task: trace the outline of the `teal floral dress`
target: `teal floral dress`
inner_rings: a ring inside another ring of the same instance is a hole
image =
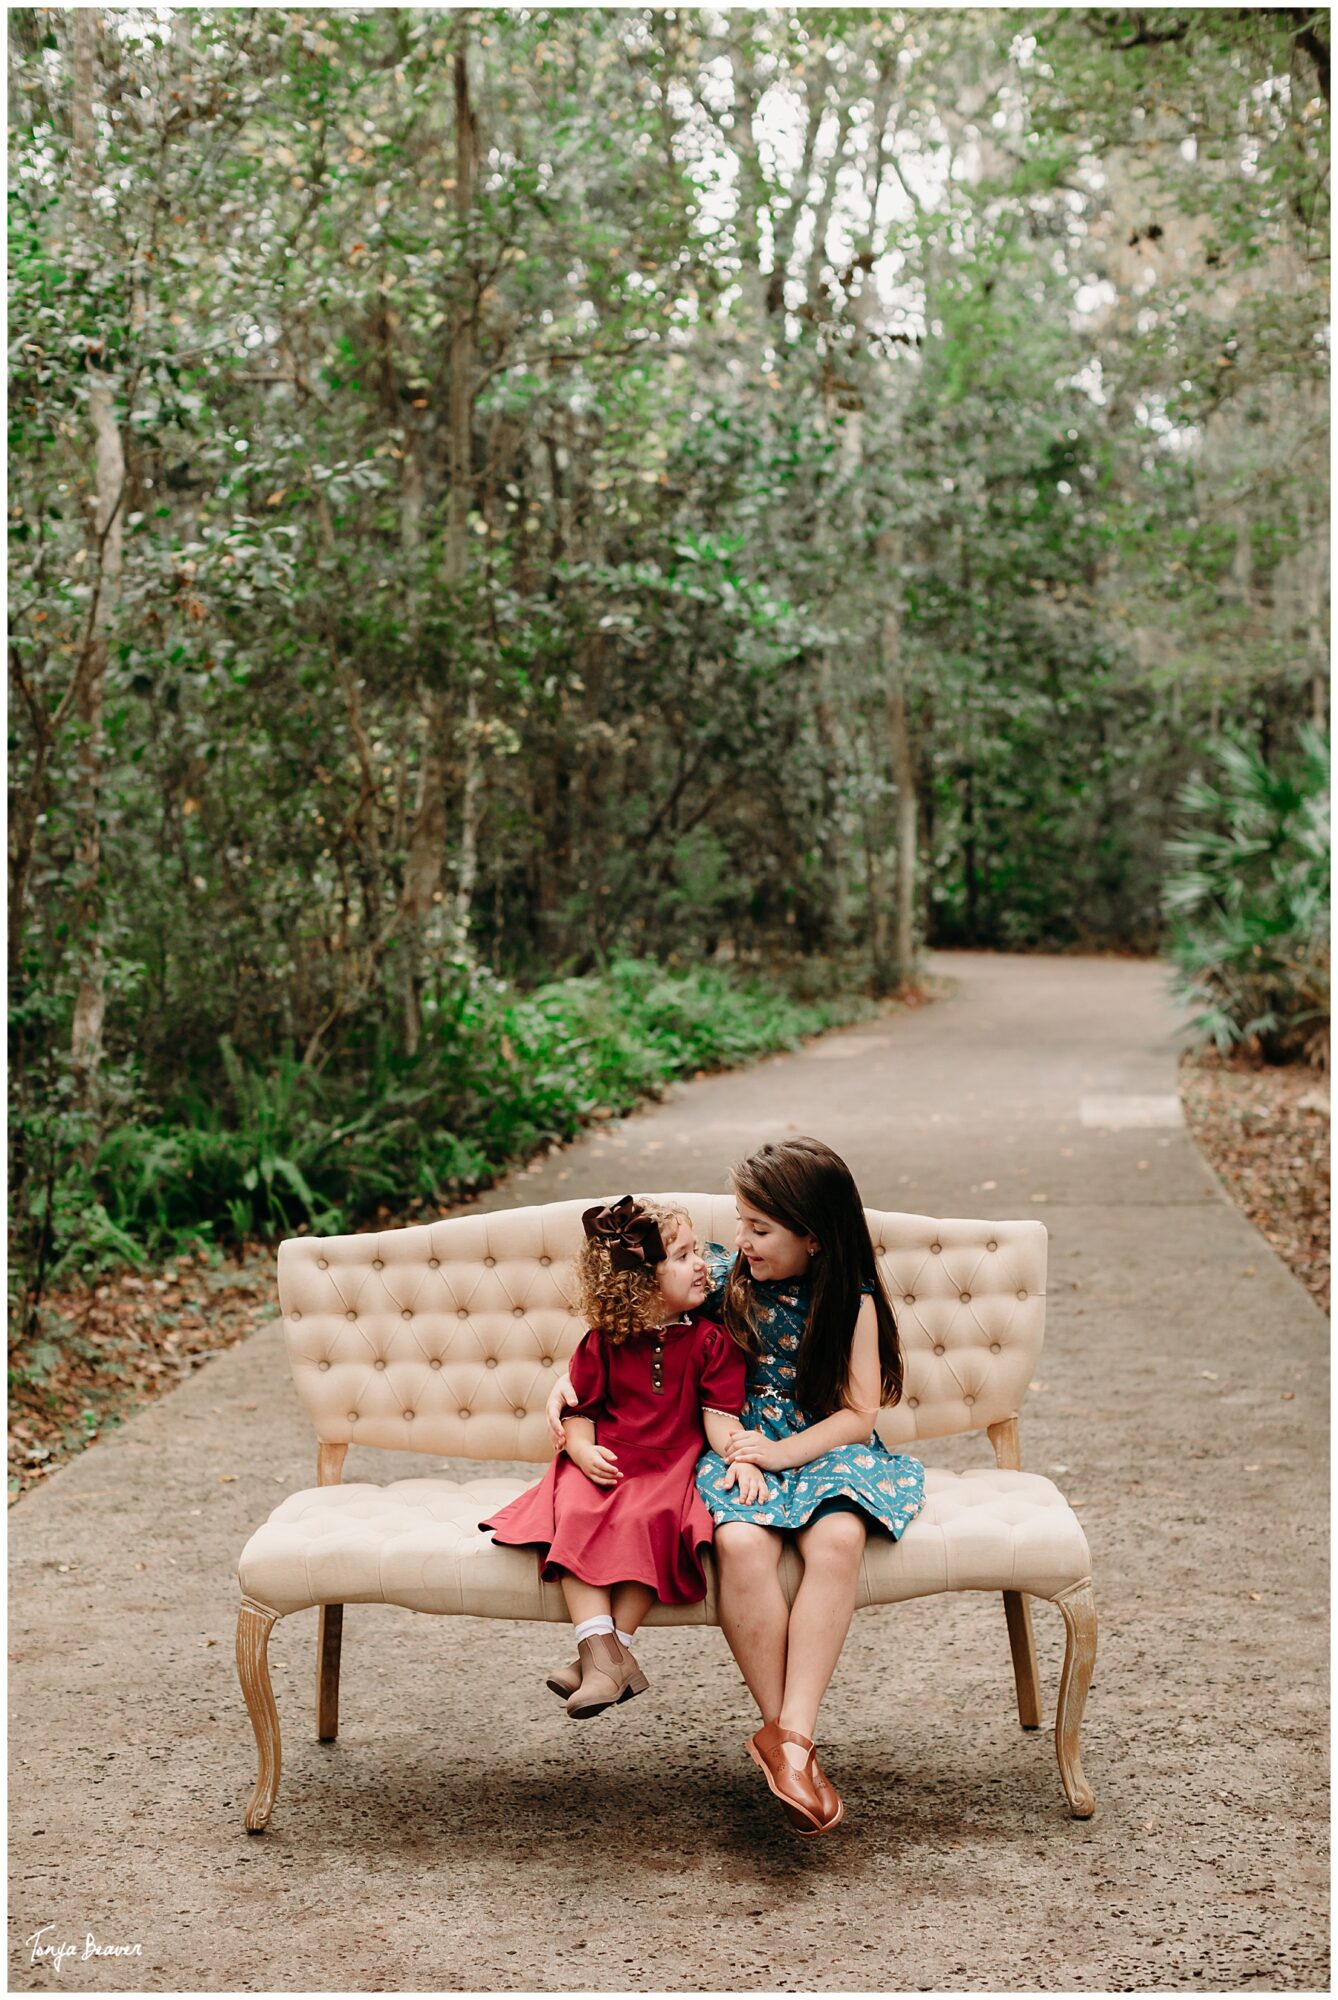
[[[744,1506],[734,1485],[725,1488],[726,1461],[712,1450],[700,1456],[696,1472],[697,1489],[718,1526],[738,1520],[792,1532],[807,1525],[818,1510],[835,1506],[856,1510],[898,1539],[924,1504],[924,1470],[913,1456],[891,1453],[875,1431],[868,1442],[839,1446],[798,1467],[764,1471],[770,1497],[758,1506]],[[813,1420],[794,1401],[795,1364],[809,1303],[808,1280],[804,1278],[756,1283],[762,1355],[750,1365],[741,1422],[773,1439],[786,1439],[809,1427]],[[718,1244],[707,1244],[703,1252],[714,1287],[702,1310],[709,1315],[717,1313],[733,1255]]]

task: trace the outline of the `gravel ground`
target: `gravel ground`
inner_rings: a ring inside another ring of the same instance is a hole
[[[952,999],[684,1089],[492,1191],[494,1208],[571,1195],[721,1186],[730,1161],[769,1133],[814,1130],[846,1152],[869,1204],[940,1216],[1041,1215],[1051,1231],[1047,1348],[1022,1416],[1024,1464],[1055,1477],[1080,1513],[1092,1545],[1101,1642],[1082,1750],[1099,1809],[1085,1824],[1067,1817],[1049,1735],[1018,1730],[1000,1600],[962,1594],[859,1615],[822,1716],[822,1755],[848,1806],[831,1840],[795,1841],[743,1751],[750,1704],[717,1631],[654,1631],[644,1647],[652,1694],[577,1731],[541,1685],[559,1635],[545,1628],[353,1606],[346,1619],[341,1739],[326,1747],[311,1736],[314,1613],[281,1622],[272,1645],[286,1762],[271,1831],[250,1839],[241,1827],[255,1757],[231,1662],[236,1560],[246,1536],[284,1494],[312,1482],[314,1454],[274,1324],[225,1353],[11,1509],[10,1987],[156,1991],[1327,1991],[1327,1330],[1311,1298],[1223,1196],[1180,1120],[1176,1032],[1155,965],[961,955],[938,961],[957,983]],[[347,1476],[377,1479],[468,1467],[353,1450]],[[1048,1704],[1063,1650],[1060,1619],[1040,1604],[1034,1618]],[[981,1438],[925,1448],[933,1463],[987,1463]],[[61,1970],[31,1954],[37,1931],[78,1948]],[[89,1932],[99,1944],[140,1944],[138,1957],[81,1956]]]

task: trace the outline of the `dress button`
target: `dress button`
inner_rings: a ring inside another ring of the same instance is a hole
[[[942,1356],[945,1352],[945,1346],[939,1342],[934,1345],[933,1352],[938,1356]]]
[[[439,1371],[442,1365],[440,1357],[435,1357],[430,1360],[429,1366],[432,1370]]]
[[[318,1363],[318,1367],[321,1372],[328,1371],[330,1364],[328,1360],[322,1360]]]
[[[386,1367],[386,1363],[384,1359],[379,1357],[374,1361],[374,1366],[377,1371],[384,1371]]]
[[[497,1358],[489,1355],[485,1364],[488,1369],[493,1370],[498,1366]]]
[[[970,1303],[971,1299],[971,1294],[968,1292],[963,1292],[960,1296],[960,1303]]]
[[[1001,1352],[1001,1345],[998,1341],[990,1343],[990,1352],[996,1354]]]

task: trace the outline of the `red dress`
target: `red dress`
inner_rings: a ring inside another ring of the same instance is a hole
[[[542,1481],[478,1525],[503,1545],[538,1545],[541,1576],[551,1581],[565,1571],[594,1586],[634,1581],[646,1584],[667,1604],[699,1603],[707,1593],[700,1552],[714,1540],[714,1521],[697,1493],[694,1470],[705,1443],[701,1407],[737,1414],[745,1399],[746,1361],[725,1330],[709,1320],[699,1319],[614,1343],[598,1330],[587,1332],[571,1357],[568,1374],[580,1400],[564,1414],[588,1417],[595,1423],[596,1442],[614,1452],[623,1477],[612,1487],[597,1486],[564,1454],[557,1455]]]

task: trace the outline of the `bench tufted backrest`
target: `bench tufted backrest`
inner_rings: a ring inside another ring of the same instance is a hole
[[[573,1311],[574,1271],[587,1198],[379,1232],[289,1239],[280,1244],[277,1286],[295,1384],[322,1443],[355,1443],[465,1458],[546,1461],[551,1454],[542,1410],[557,1372],[587,1328]],[[985,1429],[1018,1413],[1043,1340],[1047,1235],[1041,1223],[952,1220],[868,1210],[867,1218],[900,1329],[905,1365],[904,1400],[879,1418],[878,1429],[889,1445]],[[735,1211],[731,1195],[659,1195],[687,1209],[700,1240],[734,1244]]]

